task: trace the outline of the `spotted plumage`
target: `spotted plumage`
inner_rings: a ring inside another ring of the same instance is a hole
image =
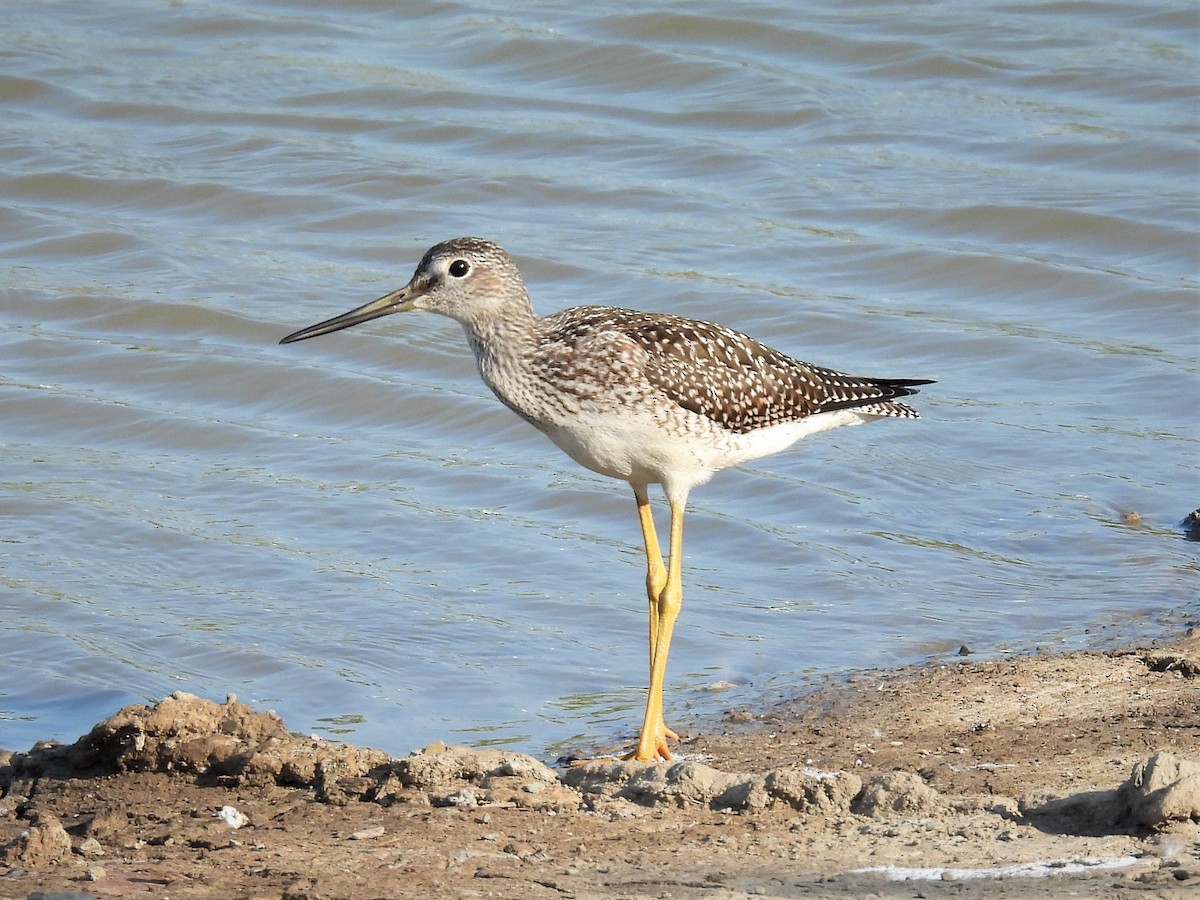
[[[539,350],[546,357],[556,354],[569,359],[577,353],[580,342],[599,334],[630,340],[644,355],[639,375],[679,406],[738,434],[824,412],[857,408],[872,415],[917,418],[917,412],[905,404],[888,401],[916,393],[914,386],[928,382],[852,376],[795,360],[745,335],[720,325],[676,316],[609,307],[578,307],[555,313],[544,320]]]
[[[422,309],[447,316],[461,323],[484,381],[504,404],[537,428],[577,462],[597,472],[629,482],[636,496],[647,561],[647,595],[650,607],[650,687],[645,718],[632,759],[671,758],[662,711],[662,689],[672,628],[681,602],[682,521],[688,493],[720,470],[781,451],[809,434],[884,417],[918,418],[916,411],[901,401],[928,380],[858,377],[796,360],[722,325],[674,316],[611,307],[581,306],[538,318],[514,262],[498,245],[480,238],[457,238],[431,247],[406,286],[361,307],[287,336],[283,344],[335,331],[387,314]],[[660,483],[671,506],[670,551],[664,566],[648,501],[647,486]]]

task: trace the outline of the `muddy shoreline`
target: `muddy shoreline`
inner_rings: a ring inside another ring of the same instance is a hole
[[[288,732],[282,720],[232,700],[217,702],[182,694],[118,711],[75,743],[0,754],[0,898],[27,898],[39,891],[91,896],[278,898],[489,897],[1050,897],[1072,892],[1093,897],[1183,897],[1200,895],[1200,637],[1194,629],[1161,646],[939,664],[862,674],[818,688],[796,704],[685,737],[677,763],[652,766],[607,762],[552,769],[521,753],[436,746],[404,758]]]

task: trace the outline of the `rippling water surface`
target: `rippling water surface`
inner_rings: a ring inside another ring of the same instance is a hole
[[[938,378],[916,401],[925,417],[818,435],[790,452],[723,475],[694,495],[687,529],[684,610],[673,649],[667,701],[676,725],[801,688],[810,675],[947,655],[965,643],[981,653],[1081,645],[1114,636],[1151,635],[1199,615],[1197,551],[1176,526],[1200,501],[1197,420],[1197,19],[1193,3],[742,3],[642,4],[385,3],[13,2],[0,56],[0,556],[0,745],[23,749],[39,738],[72,739],[119,706],[181,689],[277,709],[291,726],[400,752],[433,739],[503,744],[539,754],[623,738],[640,719],[645,673],[643,570],[629,489],[579,468],[486,394],[456,324],[433,316],[407,315],[294,346],[279,337],[401,285],[431,242],[465,232],[499,240],[518,260],[540,312],[582,302],[633,306],[719,320],[809,361],[882,376]]]

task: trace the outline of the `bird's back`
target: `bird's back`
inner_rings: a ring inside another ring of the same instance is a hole
[[[743,434],[822,413],[853,409],[865,415],[917,418],[917,411],[896,399],[916,393],[915,386],[929,382],[924,380],[859,377],[798,361],[746,335],[718,324],[671,315],[607,307],[576,307],[544,318],[540,345],[547,356],[576,362],[589,357],[597,370],[592,376],[605,380],[615,376],[640,377],[645,384],[680,409],[689,411],[732,433]]]

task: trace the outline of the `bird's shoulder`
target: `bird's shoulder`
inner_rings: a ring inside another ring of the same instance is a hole
[[[542,345],[563,364],[578,370],[581,360],[590,360],[590,369],[641,380],[677,405],[735,431],[746,431],[789,418],[802,417],[816,411],[827,396],[817,370],[731,328],[710,322],[672,315],[608,307],[576,307],[547,317]]]
[[[539,353],[545,376],[577,393],[600,394],[616,385],[644,386],[675,406],[706,418],[730,432],[743,433],[840,409],[856,409],[870,415],[915,417],[915,410],[892,400],[914,393],[913,387],[926,381],[861,377],[800,361],[733,329],[715,323],[666,314],[599,306],[569,308],[544,319]]]
[[[572,351],[602,353],[606,348],[615,353],[637,352],[647,364],[684,362],[691,366],[715,366],[738,369],[759,360],[786,367],[797,365],[796,361],[749,337],[719,324],[670,314],[649,312],[606,306],[583,306],[563,310],[545,318],[541,342],[543,346],[558,347]]]

